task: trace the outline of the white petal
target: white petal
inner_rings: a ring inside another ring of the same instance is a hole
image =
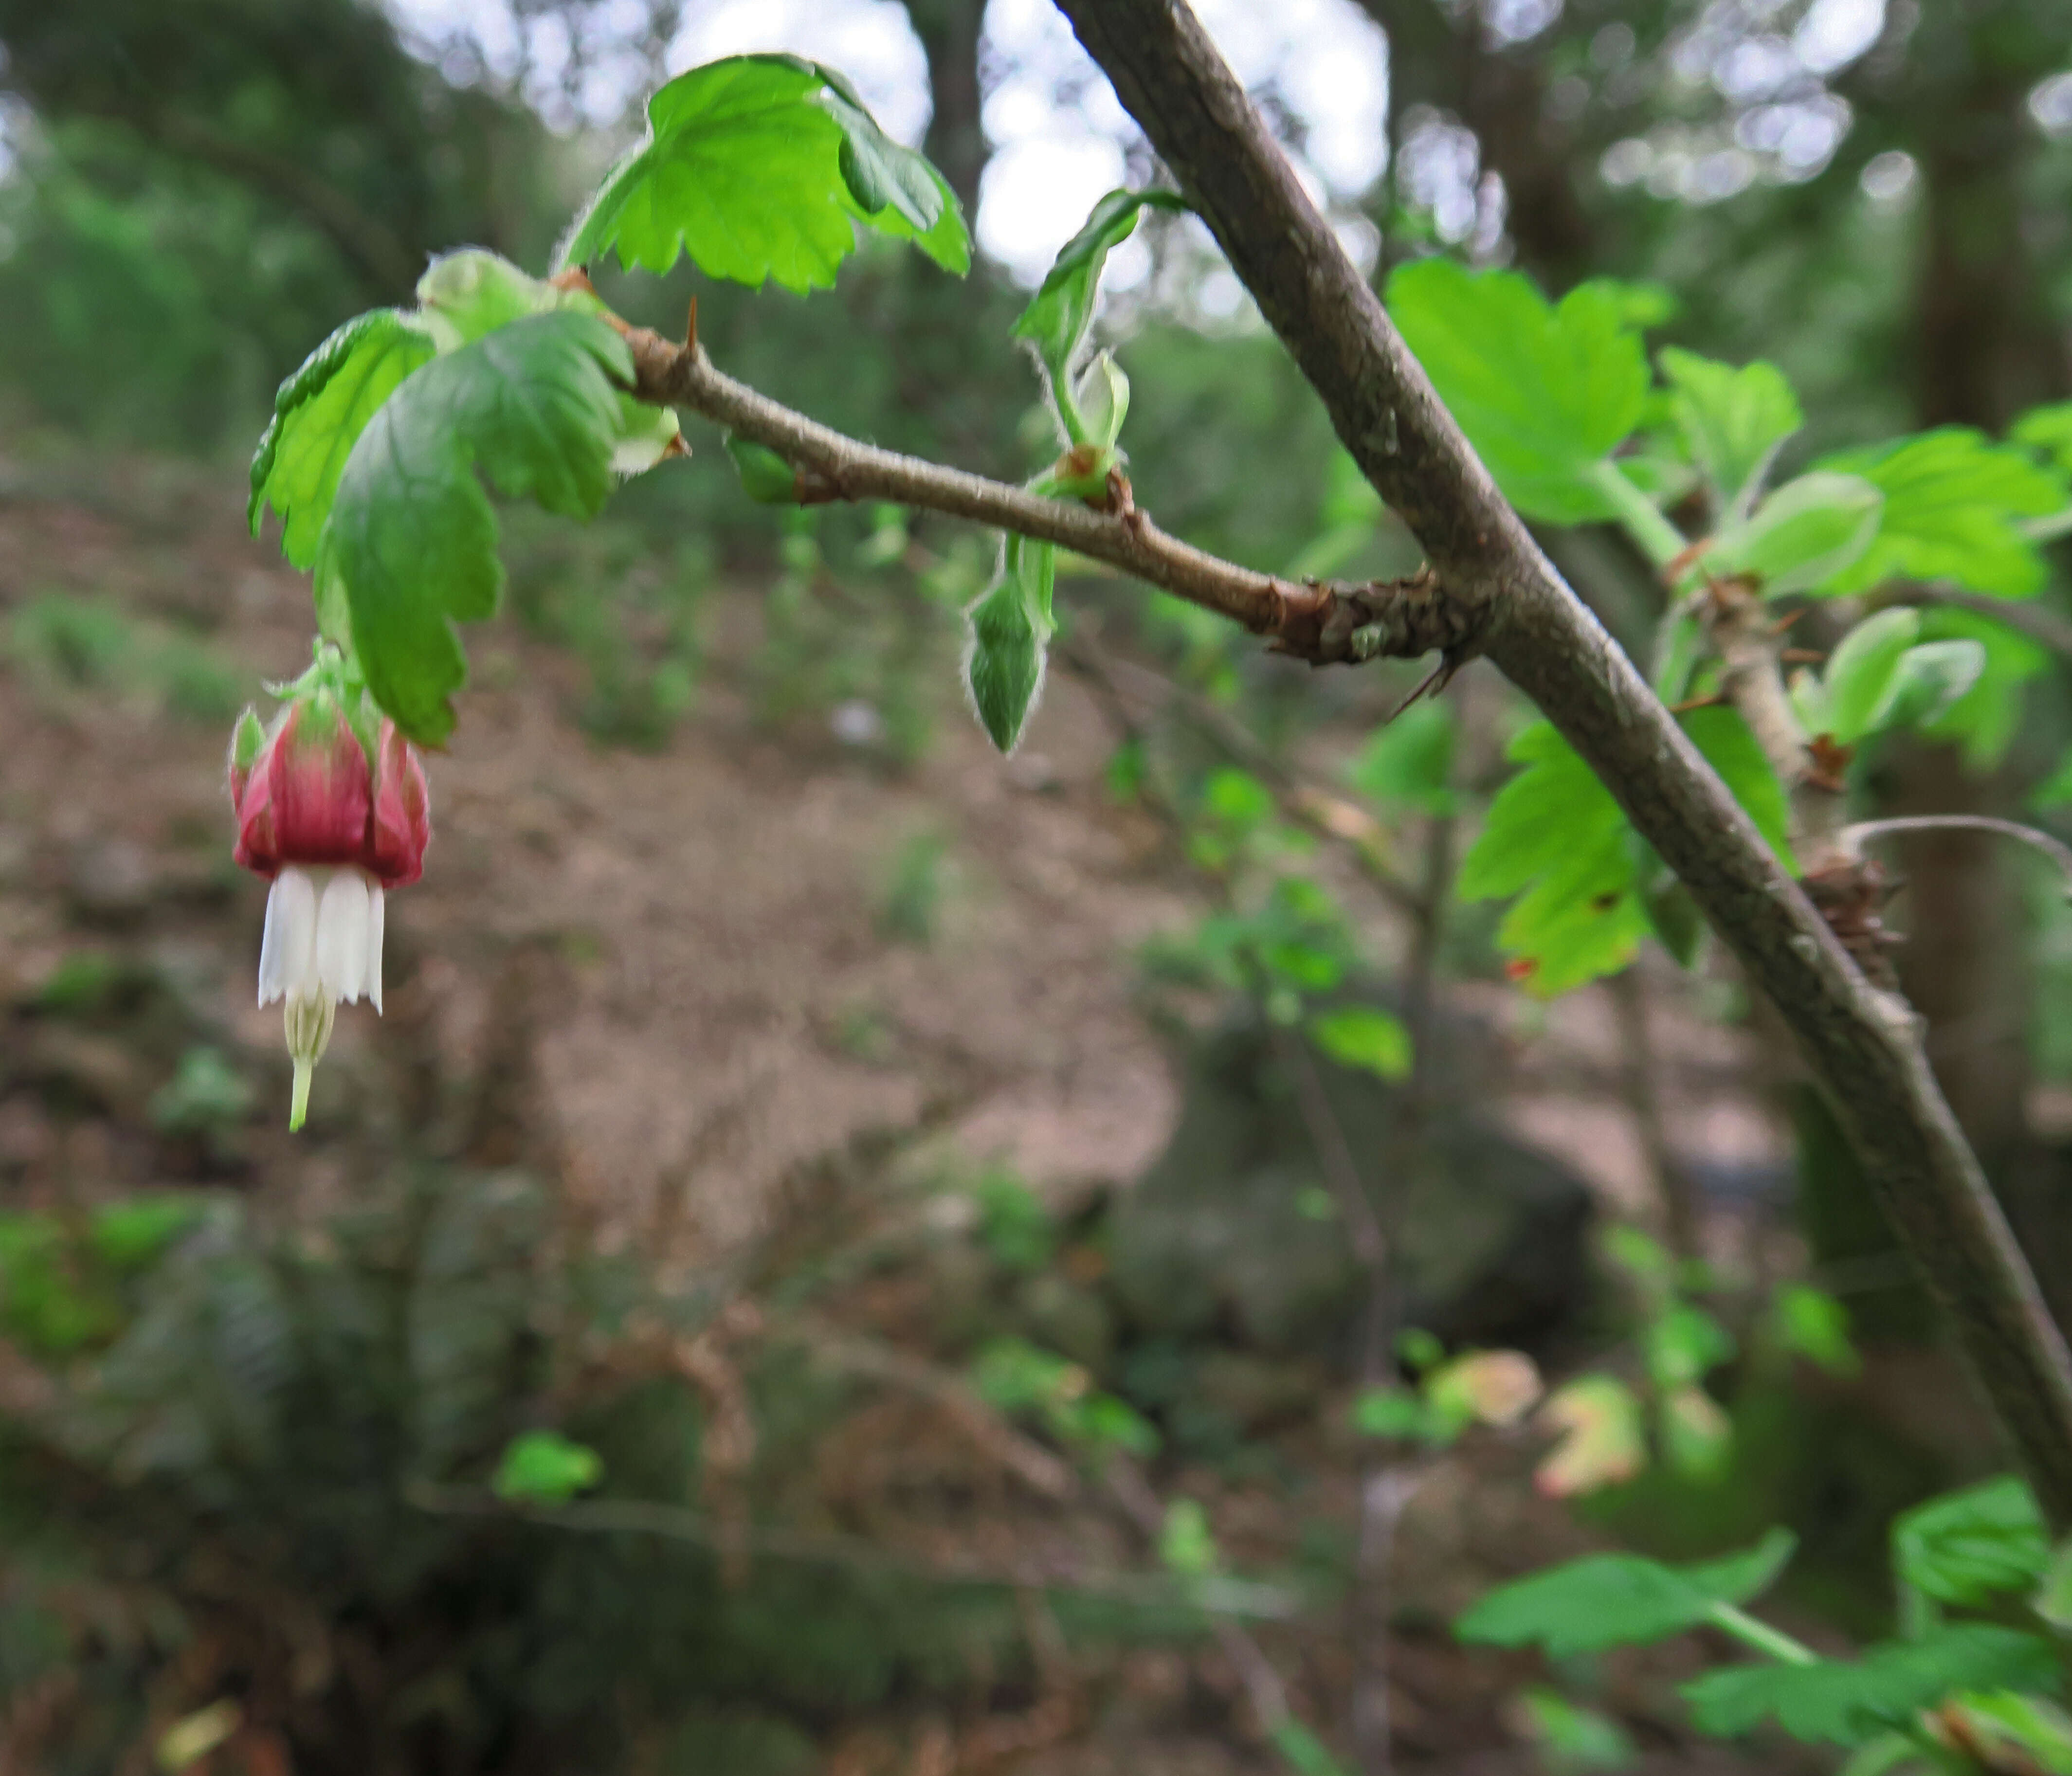
[[[343,869],[335,872],[323,889],[317,915],[314,960],[319,995],[330,1001],[351,1002],[360,997],[366,971],[369,914],[366,879],[357,870]]]
[[[383,944],[385,919],[385,894],[379,883],[370,883],[368,890],[369,910],[366,969],[364,981],[365,992],[378,1015],[382,1012]]]
[[[310,976],[317,919],[317,888],[308,872],[291,865],[278,873],[269,891],[263,933],[258,985],[258,1003],[263,1006],[302,989]]]

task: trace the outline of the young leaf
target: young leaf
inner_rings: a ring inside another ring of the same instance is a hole
[[[2000,1594],[2029,1589],[2044,1575],[2050,1555],[2045,1528],[2033,1494],[2020,1478],[2007,1474],[1916,1507],[1896,1519],[1892,1531],[1895,1569],[1904,1583],[1947,1604],[1976,1606]]]
[[[1375,1007],[1350,1005],[1319,1013],[1310,1019],[1308,1030],[1314,1042],[1329,1058],[1343,1066],[1367,1071],[1384,1080],[1396,1081],[1408,1076],[1412,1059],[1409,1034],[1399,1019]]]
[[[1350,1414],[1352,1428],[1363,1435],[1373,1437],[1441,1445],[1450,1440],[1451,1427],[1445,1424],[1423,1398],[1399,1387],[1368,1388],[1356,1398]]]
[[[1674,1566],[1629,1554],[1594,1555],[1533,1574],[1486,1594],[1457,1621],[1455,1634],[1466,1642],[1505,1646],[1540,1646],[1555,1659],[1604,1651],[1614,1646],[1653,1643],[1701,1626],[1718,1605],[1744,1605],[1766,1589],[1789,1560],[1796,1544],[1791,1532],[1781,1527],[1770,1530],[1756,1546],[1737,1555],[1693,1565]]]
[[[1629,1734],[1611,1717],[1574,1704],[1553,1690],[1542,1686],[1523,1691],[1517,1700],[1530,1733],[1552,1769],[1558,1774],[1592,1770],[1618,1770],[1629,1768],[1638,1760],[1638,1752]]]
[[[1662,350],[1658,359],[1671,388],[1671,405],[1679,430],[1711,490],[1716,524],[1722,528],[1742,519],[1752,508],[1766,471],[1781,445],[1802,426],[1804,420],[1794,393],[1782,372],[1770,362],[1753,362],[1738,369],[1671,346]]]
[[[1843,596],[1871,590],[1889,579],[1944,580],[1988,594],[2025,598],[2042,589],[2048,573],[2038,547],[2023,532],[2022,520],[2062,511],[2068,503],[2065,479],[2015,446],[1995,444],[1975,430],[1952,426],[1827,458],[1819,467],[1860,476],[1878,487],[1885,496],[1878,531],[1862,557],[1819,586],[1822,594]]]
[[[1434,257],[1403,264],[1389,278],[1386,302],[1400,331],[1508,499],[1527,516],[1563,524],[1616,518],[1618,509],[1597,479],[1598,467],[1639,424],[1647,399],[1649,376],[1641,335],[1627,324],[1621,302],[1601,287],[1580,286],[1551,306],[1527,278],[1510,271],[1473,274],[1450,260]]]
[[[1540,1427],[1560,1431],[1561,1440],[1536,1470],[1536,1483],[1541,1493],[1556,1498],[1571,1497],[1630,1480],[1645,1466],[1647,1454],[1640,1403],[1631,1390],[1613,1376],[1586,1374],[1564,1385],[1548,1398],[1539,1417]]]
[[[623,340],[598,319],[565,311],[522,319],[423,368],[401,385],[368,422],[346,463],[316,563],[319,611],[345,612],[370,692],[401,730],[423,746],[442,745],[454,723],[449,697],[465,680],[465,661],[451,624],[492,615],[502,588],[496,522],[477,471],[504,497],[528,495],[558,515],[590,516],[600,508],[614,486],[611,460],[619,436],[619,380],[631,380],[631,360]]]
[[[1709,1394],[1693,1384],[1669,1389],[1661,1400],[1660,1425],[1668,1464],[1678,1472],[1702,1478],[1717,1474],[1724,1466],[1733,1445],[1733,1427],[1726,1414]]]
[[[1733,1358],[1737,1347],[1733,1337],[1716,1317],[1700,1308],[1680,1302],[1651,1319],[1644,1329],[1642,1341],[1649,1375],[1657,1387],[1666,1390],[1697,1383],[1708,1371]]]
[[[1917,641],[1922,623],[1918,611],[1901,606],[1878,612],[1857,625],[1847,634],[1830,657],[1823,676],[1834,738],[1848,746],[1873,730],[1875,717],[1885,703],[1906,652]]]
[[[1055,567],[1055,545],[1009,535],[1005,541],[1001,574],[993,586],[972,606],[968,616],[971,636],[965,663],[965,680],[980,720],[997,748],[1004,754],[1013,750],[1040,689],[1047,641],[1053,629],[1051,604]]]
[[[391,308],[363,314],[339,327],[279,388],[272,417],[251,464],[249,520],[253,535],[258,536],[269,503],[283,518],[282,552],[298,569],[310,568],[347,458],[367,423],[405,377],[434,358],[435,346],[430,330],[419,318]]]
[[[2062,401],[2033,409],[2019,417],[2009,430],[2009,439],[2053,461],[2063,474],[2072,477],[2072,401]]]
[[[491,1482],[495,1495],[513,1503],[561,1504],[597,1483],[602,1474],[602,1462],[595,1451],[552,1431],[537,1430],[521,1433],[505,1447]]]
[[[791,464],[777,452],[763,445],[730,433],[725,438],[724,446],[735,466],[745,492],[752,501],[764,504],[794,505],[800,504],[797,475]]]
[[[1835,1297],[1809,1285],[1792,1285],[1778,1292],[1774,1309],[1772,1323],[1775,1337],[1785,1350],[1807,1359],[1831,1375],[1845,1378],[1856,1373],[1861,1361],[1849,1337],[1849,1318],[1847,1307]]]
[[[1967,767],[1975,773],[1989,771],[1999,763],[2012,739],[2022,713],[2021,684],[2049,667],[2051,656],[2040,644],[1988,616],[1955,609],[1930,608],[1922,612],[1924,642],[1957,638],[1977,643],[1984,651],[1984,665],[1977,680],[1942,713],[1922,722],[1922,730],[1930,738],[1953,742],[1961,746]]]
[[[1968,1623],[1936,1630],[1918,1640],[1884,1643],[1869,1649],[1860,1660],[1732,1666],[1712,1671],[1681,1688],[1700,1732],[1723,1737],[1743,1734],[1771,1716],[1787,1733],[1804,1741],[1850,1745],[1870,1739],[1887,1725],[1909,1724],[1915,1713],[1955,1692],[1971,1690],[2048,1688],[2058,1676],[2052,1647],[2041,1637],[1990,1625]]]
[[[1347,780],[1362,794],[1385,805],[1408,807],[1437,816],[1453,812],[1457,801],[1449,785],[1457,734],[1451,704],[1428,699],[1411,705],[1392,720],[1373,731],[1347,771]]]
[[[1885,495],[1877,487],[1860,476],[1817,470],[1776,488],[1746,519],[1726,524],[1704,559],[1705,570],[1716,576],[1748,574],[1759,582],[1766,596],[1775,597],[1807,590],[1842,570],[1863,555],[1877,534]]]
[[[1054,396],[1075,444],[1091,437],[1077,410],[1072,372],[1074,362],[1091,323],[1099,282],[1108,255],[1132,235],[1145,207],[1178,212],[1187,208],[1183,199],[1170,191],[1117,189],[1100,198],[1080,230],[1062,248],[1038,290],[1014,323],[1011,336],[1031,344],[1048,373]]]
[[[562,265],[590,263],[615,250],[623,265],[664,273],[684,253],[707,274],[755,286],[771,279],[797,293],[832,285],[841,261],[855,248],[854,222],[918,243],[938,264],[960,274],[969,267],[969,238],[949,187],[923,159],[884,138],[845,80],[817,64],[787,56],[753,54],[706,64],[668,82],[649,100],[648,137],[608,175],[576,223],[557,257]]]
[[[1976,639],[1965,638],[1925,642],[1907,650],[1873,723],[1873,728],[1893,730],[1930,726],[1943,717],[1983,679],[1988,661],[1987,648]]]

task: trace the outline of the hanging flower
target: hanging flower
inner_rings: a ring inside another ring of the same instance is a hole
[[[290,1128],[302,1125],[313,1069],[330,1041],[338,1004],[367,997],[380,1013],[385,891],[418,881],[430,832],[427,785],[417,752],[384,717],[376,725],[371,704],[358,684],[346,679],[336,652],[320,652],[317,667],[286,693],[291,698],[269,730],[248,709],[232,734],[228,779],[238,824],[234,861],[271,881],[259,965],[258,1003],[283,1001],[286,1044],[295,1066]]]

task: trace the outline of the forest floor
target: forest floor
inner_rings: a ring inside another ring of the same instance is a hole
[[[292,677],[308,658],[307,583],[244,532],[242,487],[217,473],[126,460],[77,476],[0,470],[0,1003],[35,1004],[86,956],[147,955],[249,1093],[203,1141],[170,1109],[184,1051],[16,1020],[0,1087],[0,1194],[16,1208],[198,1182],[245,1190],[282,1215],[316,1215],[348,1198],[366,1155],[422,1115],[471,1157],[551,1166],[601,1244],[646,1253],[660,1278],[689,1276],[771,1233],[799,1180],[884,1151],[1003,1162],[1054,1204],[1129,1185],[1166,1145],[1181,1102],[1173,1062],[1139,1007],[1134,950],[1202,910],[1168,832],[1104,787],[1113,737],[1080,687],[1059,673],[1022,754],[1004,765],[952,708],[920,760],[897,771],[841,741],[824,722],[769,727],[740,684],[758,618],[749,590],[717,600],[695,709],[658,752],[600,747],[571,718],[582,674],[569,655],[503,619],[470,639],[475,680],[450,754],[430,761],[435,833],[425,880],[390,902],[388,1015],[342,1012],[305,1137],[289,1138],[278,1015],[252,1004],[265,888],[231,866],[222,756],[230,717],[262,679]],[[1458,1648],[1444,1624],[1490,1580],[1590,1544],[1569,1515],[1532,1491],[1530,1450],[1494,1441],[1433,1467],[1401,1527],[1392,1688],[1400,1768],[1491,1774],[1539,1768],[1511,1698],[1532,1663]],[[845,1776],[1013,1767],[1043,1776],[1212,1776],[1266,1766],[1229,1647],[1133,1652],[1108,1671],[1060,1666],[1054,1696],[1017,1720],[870,1720],[832,1737],[828,1768]],[[1649,1152],[1624,1088],[1619,1022],[1599,993],[1543,1011],[1494,987],[1465,989],[1461,1005],[1499,1029],[1511,1066],[1486,1087],[1512,1124],[1628,1210],[1649,1202]],[[1749,1092],[1732,1038],[1673,1011],[1658,1026],[1675,1140],[1694,1169],[1741,1177],[1782,1166],[1785,1138]],[[1275,1432],[1288,1461],[1320,1476],[1294,1511],[1265,1487],[1183,1474],[1234,1548],[1289,1546],[1305,1515],[1351,1520],[1358,1455],[1346,1439],[1299,1425]],[[1655,1770],[1782,1769],[1779,1755],[1741,1764],[1684,1741],[1668,1686],[1695,1654],[1612,1663],[1602,1686]],[[1342,1620],[1262,1631],[1299,1711],[1329,1712],[1347,1692]],[[1009,1490],[965,1523],[933,1526],[936,1544],[981,1550],[1059,1533],[1082,1512]],[[842,1299],[874,1334],[906,1338],[927,1316],[867,1289]],[[850,1436],[880,1455],[913,1433],[898,1413]]]

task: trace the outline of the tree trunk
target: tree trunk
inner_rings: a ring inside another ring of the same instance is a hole
[[[969,217],[976,217],[980,180],[989,152],[982,124],[983,88],[980,64],[985,0],[906,0],[910,19],[927,58],[933,112],[923,144],[926,154],[944,173]]]

